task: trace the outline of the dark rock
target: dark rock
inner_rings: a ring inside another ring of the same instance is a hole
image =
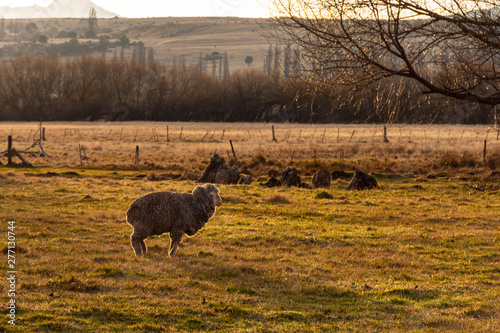
[[[205,170],[203,174],[198,180],[198,182],[207,183],[213,183],[218,172],[220,167],[222,167],[225,163],[226,162],[224,158],[219,156],[218,154],[214,154],[214,155],[211,159],[209,164]]]
[[[260,185],[262,186],[271,187],[275,187],[279,186],[279,182],[277,178],[273,176],[265,183],[261,183]]]
[[[353,173],[349,173],[342,171],[334,171],[331,173],[332,179],[333,180],[335,180],[341,178],[346,179],[350,179],[353,177]]]
[[[368,175],[368,174],[358,171],[356,171],[350,183],[346,186],[345,190],[357,190],[374,189],[378,188],[378,186],[377,181],[373,177]]]
[[[302,183],[300,177],[296,171],[287,166],[283,172],[279,180],[278,181],[279,185],[288,186],[298,186]]]
[[[312,179],[312,187],[315,188],[330,188],[331,184],[332,177],[330,172],[328,170],[322,169],[315,173]]]
[[[228,185],[231,184],[237,184],[239,179],[239,174],[238,170],[237,170],[232,167],[228,165],[222,165],[218,170],[215,176],[215,183]]]

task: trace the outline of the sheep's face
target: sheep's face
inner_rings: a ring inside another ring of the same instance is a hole
[[[204,187],[207,192],[212,199],[216,207],[217,206],[221,206],[222,202],[222,200],[219,195],[219,190],[215,185],[211,184],[206,184]]]

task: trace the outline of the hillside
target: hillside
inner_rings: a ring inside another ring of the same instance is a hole
[[[0,16],[8,19],[23,18],[81,18],[88,17],[92,7],[95,11],[98,18],[112,18],[118,16],[117,14],[108,11],[101,7],[96,5],[91,0],[54,0],[47,6],[39,6],[35,5],[31,6],[18,7],[0,6]]]
[[[129,19],[122,18],[104,19],[98,19],[97,37],[106,36],[115,40],[125,35],[133,42],[142,41],[146,47],[153,47],[155,59],[164,62],[172,62],[183,57],[186,65],[199,63],[200,54],[204,56],[213,52],[223,53],[227,52],[229,60],[229,68],[231,72],[248,67],[244,61],[246,56],[252,56],[254,60],[250,67],[260,70],[263,68],[263,51],[269,48],[268,42],[261,32],[264,19],[203,17],[191,18],[168,17],[164,18]],[[61,31],[73,31],[77,33],[80,41],[88,27],[87,19],[68,18],[70,19],[28,19],[6,20],[6,27],[5,34],[0,46],[9,45],[36,39],[36,35],[44,34],[49,38],[48,43],[63,43],[70,40],[66,38],[58,38]],[[26,33],[25,28],[28,23],[34,23],[39,30],[35,33]],[[126,56],[131,56],[134,49],[130,48],[125,51]],[[114,50],[109,50],[108,56],[113,57]]]

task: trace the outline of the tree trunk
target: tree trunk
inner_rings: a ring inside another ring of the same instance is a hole
[[[299,186],[301,183],[300,177],[294,170],[287,166],[283,172],[279,180],[278,181],[279,185],[290,186]]]
[[[208,183],[211,182],[213,183],[215,181],[215,177],[217,173],[219,170],[219,168],[225,164],[225,159],[217,154],[213,154],[215,155],[212,157],[210,162],[203,174],[198,180],[198,182]]]
[[[378,188],[378,185],[376,179],[371,176],[359,171],[356,171],[350,183],[346,186],[345,190],[357,190],[374,189]]]

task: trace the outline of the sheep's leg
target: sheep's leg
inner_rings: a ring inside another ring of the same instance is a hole
[[[182,238],[182,233],[176,233],[172,234],[172,232],[170,235],[171,241],[170,245],[169,256],[174,256],[178,247],[179,244]]]
[[[145,240],[141,240],[142,253],[145,254],[147,253],[147,247],[144,241]]]
[[[135,231],[131,236],[131,243],[137,257],[141,257],[145,252],[146,254],[146,248],[143,238],[135,234]]]

